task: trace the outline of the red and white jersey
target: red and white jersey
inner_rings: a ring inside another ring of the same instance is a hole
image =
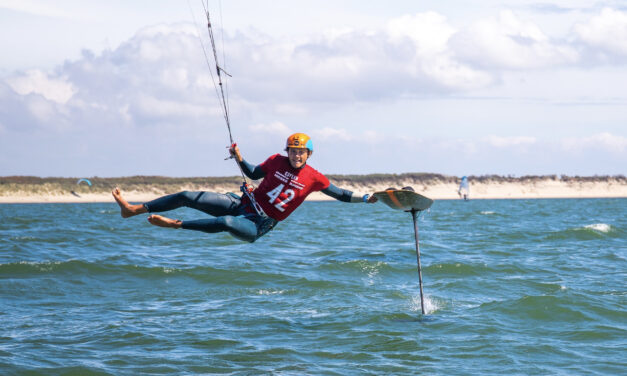
[[[308,165],[298,169],[292,167],[288,158],[279,154],[274,154],[259,166],[265,173],[262,183],[253,192],[255,199],[267,215],[272,218],[281,221],[288,217],[305,199],[310,193],[322,190],[330,186],[330,181],[322,174]]]

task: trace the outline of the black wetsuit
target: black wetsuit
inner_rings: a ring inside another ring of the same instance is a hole
[[[149,213],[154,213],[167,211],[182,207],[188,207],[202,211],[214,217],[188,221],[182,221],[182,228],[212,233],[227,231],[233,236],[244,241],[253,242],[276,226],[278,221],[263,215],[259,215],[250,205],[243,204],[240,196],[233,193],[222,194],[210,192],[196,191],[185,191],[165,196],[143,204]],[[331,184],[321,192],[340,201],[351,202],[352,192]],[[265,174],[259,166],[254,166],[243,160],[240,165],[246,176],[255,180],[263,178]]]

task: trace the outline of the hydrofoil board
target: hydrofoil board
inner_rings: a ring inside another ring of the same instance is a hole
[[[393,209],[408,211],[422,211],[428,209],[433,204],[433,200],[417,193],[410,187],[406,187],[402,189],[395,189],[391,188],[384,191],[375,192],[374,195],[378,200]]]

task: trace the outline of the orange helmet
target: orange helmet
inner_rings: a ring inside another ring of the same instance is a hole
[[[303,133],[295,133],[287,138],[286,147],[286,152],[290,148],[305,148],[309,150],[309,151],[313,151],[313,143],[309,136]]]

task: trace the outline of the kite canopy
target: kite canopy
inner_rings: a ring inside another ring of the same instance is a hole
[[[92,186],[92,184],[89,179],[84,178],[82,178],[77,181],[77,185],[79,185],[84,182],[85,183],[90,187]]]
[[[467,176],[463,176],[460,183],[460,190],[464,188],[467,189],[469,188],[469,185]]]

